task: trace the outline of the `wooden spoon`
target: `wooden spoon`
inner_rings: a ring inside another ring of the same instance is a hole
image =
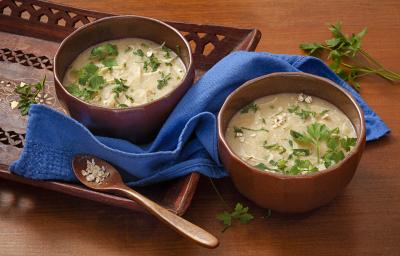
[[[72,164],[73,170],[78,180],[88,187],[95,190],[106,192],[116,193],[131,199],[145,208],[150,213],[168,225],[173,229],[182,235],[192,240],[202,246],[209,248],[216,248],[219,244],[218,239],[214,236],[201,228],[193,224],[171,212],[132,189],[124,184],[119,173],[112,165],[101,159],[90,155],[78,155],[73,158]],[[83,175],[82,170],[86,170],[87,166],[87,161],[93,162],[100,167],[104,166],[105,170],[110,173],[100,184],[95,181],[88,181],[86,176]]]

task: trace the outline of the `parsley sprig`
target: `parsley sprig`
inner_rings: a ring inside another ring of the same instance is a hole
[[[250,221],[254,219],[253,215],[248,212],[249,208],[248,207],[244,207],[241,203],[237,203],[233,211],[230,212],[226,211],[217,215],[217,219],[221,221],[225,226],[225,227],[222,232],[224,232],[227,228],[231,227],[233,218],[234,219],[238,219],[242,224],[246,224],[250,222]]]
[[[43,79],[43,80],[35,84],[26,84],[22,86],[16,86],[15,91],[19,96],[17,107],[20,111],[21,115],[23,116],[27,115],[31,104],[37,104],[38,102],[36,98],[41,91],[43,91],[45,85],[46,77],[45,75]]]
[[[78,71],[78,78],[77,83],[73,83],[66,87],[69,92],[75,96],[81,98],[85,100],[89,100],[93,98],[98,91],[101,90],[106,83],[105,79],[101,76],[97,74],[99,69],[94,63],[89,63],[84,66]]]
[[[229,207],[214,183],[210,177],[209,179],[211,184],[218,197],[219,197],[224,206],[226,210],[223,212],[218,214],[216,217],[219,221],[221,221],[225,228],[221,231],[224,232],[229,228],[232,226],[232,221],[235,219],[239,220],[241,224],[246,224],[250,222],[250,221],[254,219],[254,217],[250,212],[249,214],[249,209],[248,207],[244,207],[241,203],[238,202],[233,210],[234,211],[228,211]]]
[[[337,24],[328,26],[333,36],[333,38],[327,40],[323,43],[302,43],[299,47],[307,53],[311,55],[316,55],[321,52],[324,51],[328,52],[328,60],[330,60],[330,68],[343,79],[351,84],[356,90],[360,90],[360,85],[356,80],[361,77],[366,75],[375,74],[385,79],[393,82],[400,81],[400,74],[389,70],[376,60],[361,47],[361,42],[367,31],[366,27],[360,32],[349,36],[344,34],[342,31],[341,24],[337,22]],[[362,56],[367,63],[366,66],[355,57]]]

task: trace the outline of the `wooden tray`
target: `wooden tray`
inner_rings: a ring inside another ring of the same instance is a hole
[[[52,65],[53,57],[60,41],[77,28],[100,18],[113,15],[109,14],[78,9],[42,1],[27,0],[23,1],[5,0],[0,0],[0,163],[0,177],[22,183],[68,194],[74,196],[134,210],[143,210],[140,206],[129,200],[121,197],[97,192],[87,189],[82,186],[63,182],[39,181],[27,179],[10,173],[8,169],[10,163],[18,158],[24,144],[25,130],[27,118],[21,117],[18,111],[10,108],[10,102],[18,98],[14,93],[14,88],[22,82],[30,83],[36,82],[46,75],[47,79],[45,92],[39,95],[40,102],[63,111],[56,98],[53,85]],[[201,25],[172,22],[166,22],[179,30],[186,38],[192,47],[196,70],[197,79],[218,61],[229,53],[236,50],[253,51],[260,40],[261,34],[257,29],[242,29],[211,25]],[[177,214],[182,215],[188,207],[196,189],[199,178],[199,173],[193,173],[184,177],[168,182],[140,189],[140,191]]]

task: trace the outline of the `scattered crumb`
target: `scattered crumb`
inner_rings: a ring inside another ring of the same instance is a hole
[[[101,166],[101,167],[95,164],[94,159],[90,160],[92,161],[87,161],[87,165],[86,169],[81,172],[84,177],[85,177],[87,181],[92,182],[99,184],[103,183],[104,181],[110,174],[104,167],[105,166]]]

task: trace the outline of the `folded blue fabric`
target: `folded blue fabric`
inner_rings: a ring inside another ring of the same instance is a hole
[[[125,181],[132,186],[155,183],[185,175],[191,172],[198,172],[211,177],[219,178],[227,175],[218,158],[216,116],[226,97],[239,86],[250,79],[273,72],[292,72],[301,71],[325,77],[337,83],[349,91],[356,99],[365,112],[368,141],[377,139],[389,132],[388,126],[370,109],[357,92],[339,78],[322,62],[318,59],[306,56],[296,56],[249,52],[235,52],[224,58],[206,73],[184,96],[166,121],[155,140],[147,145],[135,145],[127,141],[119,139],[95,136],[78,122],[63,114],[42,105],[34,105],[30,108],[25,146],[19,160],[15,161],[10,168],[14,173],[34,179],[75,181],[71,168],[71,160],[74,155],[81,153],[91,154],[107,160],[122,171]]]

